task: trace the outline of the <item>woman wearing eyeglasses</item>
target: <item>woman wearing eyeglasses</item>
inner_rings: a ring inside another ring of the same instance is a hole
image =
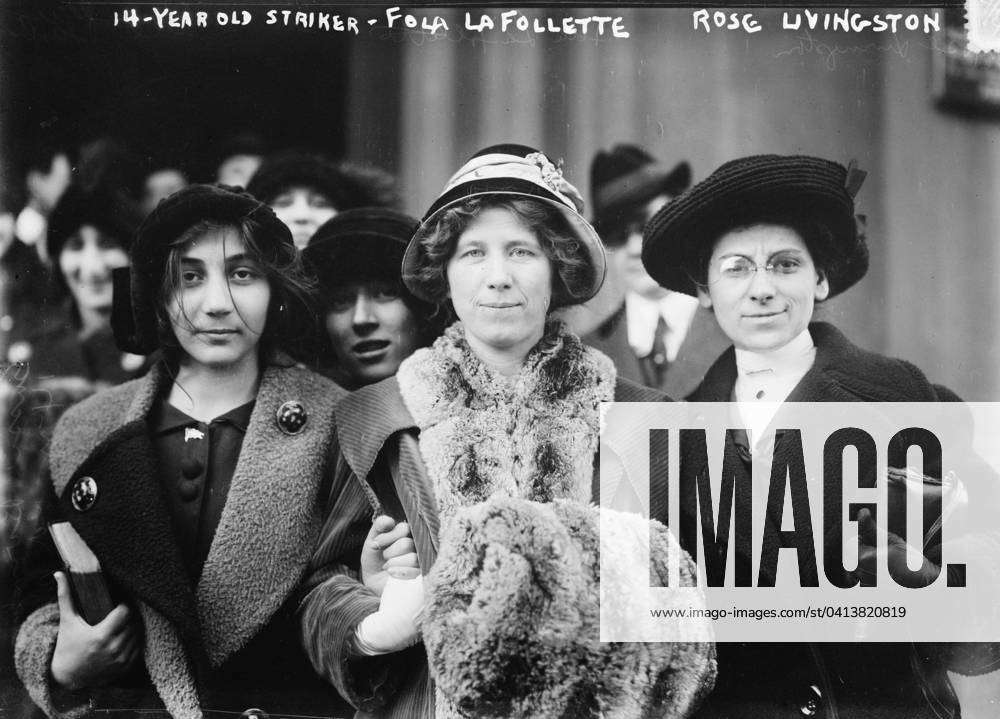
[[[733,345],[718,358],[688,400],[702,402],[733,402],[746,427],[734,440],[746,471],[737,481],[750,481],[750,460],[757,439],[764,435],[783,402],[931,402],[959,400],[951,391],[931,383],[915,365],[858,348],[831,324],[812,321],[816,305],[848,289],[866,275],[869,250],[855,220],[854,198],[864,174],[816,157],[768,155],[732,160],[658,213],[646,227],[642,259],[650,275],[666,288],[694,296],[711,311]],[[757,717],[809,716],[864,717],[957,717],[958,705],[944,670],[946,666],[969,674],[995,670],[995,653],[969,644],[931,651],[907,644],[780,644],[720,643],[717,687],[698,716]],[[924,546],[923,585],[937,576],[933,546]],[[874,533],[874,522],[862,516],[860,531]],[[780,432],[772,448],[776,459],[783,450]],[[900,554],[889,561],[906,561]]]

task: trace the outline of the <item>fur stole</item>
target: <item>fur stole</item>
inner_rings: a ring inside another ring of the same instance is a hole
[[[485,365],[469,348],[461,322],[453,325],[430,347],[419,350],[401,364],[397,377],[403,401],[420,429],[420,450],[435,494],[442,521],[451,517],[458,508],[483,501],[496,495],[546,502],[559,497],[590,503],[594,458],[598,446],[599,402],[613,400],[616,374],[612,361],[596,350],[585,346],[558,321],[549,321],[543,338],[530,352],[517,376],[504,377]]]

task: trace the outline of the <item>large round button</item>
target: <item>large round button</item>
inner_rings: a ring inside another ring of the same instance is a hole
[[[276,413],[276,422],[280,430],[287,435],[295,435],[301,432],[307,421],[308,415],[302,403],[294,400],[290,400],[283,403],[278,409]]]
[[[199,477],[202,473],[204,469],[203,465],[198,459],[186,457],[181,460],[180,467],[183,477],[190,480]]]
[[[181,499],[188,502],[195,500],[200,495],[200,483],[196,481],[186,480],[182,480],[178,485],[178,492]]]
[[[98,489],[96,481],[91,476],[82,476],[75,481],[71,491],[70,499],[73,507],[80,512],[85,512],[92,508],[96,502],[98,495]]]
[[[250,708],[241,713],[240,718],[243,719],[270,719],[269,714],[262,709],[256,708]]]

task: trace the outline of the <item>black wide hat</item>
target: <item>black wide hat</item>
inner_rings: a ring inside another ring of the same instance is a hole
[[[579,191],[563,177],[561,170],[542,151],[520,144],[502,144],[488,147],[476,153],[451,177],[443,191],[430,207],[412,237],[405,253],[402,267],[404,284],[417,298],[433,302],[435,297],[420,283],[418,271],[428,260],[421,241],[435,231],[439,217],[448,209],[474,197],[503,195],[529,198],[546,203],[562,214],[594,270],[587,286],[573,288],[572,303],[581,303],[595,296],[603,283],[606,271],[606,260],[602,243],[594,228],[582,215],[584,204]]]
[[[420,224],[418,220],[401,212],[382,207],[367,207],[348,210],[338,214],[319,227],[303,251],[303,259],[324,286],[330,284],[333,278],[367,277],[373,275],[401,280],[401,263],[408,243]]]
[[[48,219],[46,246],[49,257],[56,263],[66,241],[85,225],[93,226],[117,241],[126,252],[131,246],[135,233],[142,219],[135,207],[124,195],[103,189],[87,192],[77,185],[71,185],[61,197]]]
[[[774,221],[775,217],[795,216],[819,223],[829,231],[830,246],[808,249],[824,258],[822,269],[829,284],[829,297],[839,294],[860,280],[867,273],[869,257],[864,235],[858,231],[853,199],[865,176],[863,171],[820,158],[805,156],[757,155],[726,162],[707,178],[662,208],[646,225],[641,259],[648,272],[662,287],[696,297],[698,279],[715,242],[728,231],[760,221]]]
[[[590,170],[592,209],[595,227],[602,233],[609,226],[620,222],[629,211],[645,204],[655,197],[662,195],[676,196],[689,187],[691,180],[691,167],[685,160],[671,168],[661,164],[651,155],[638,146],[629,144],[617,144],[609,151],[600,151],[593,159]]]
[[[273,239],[275,245],[286,244],[285,252],[294,251],[294,245],[290,232],[269,207],[242,189],[220,185],[195,184],[183,189],[161,201],[140,227],[131,250],[131,266],[128,272],[116,271],[112,325],[119,349],[137,354],[149,354],[160,347],[156,324],[156,309],[171,244],[193,225],[206,220],[234,224],[250,219],[260,224]]]

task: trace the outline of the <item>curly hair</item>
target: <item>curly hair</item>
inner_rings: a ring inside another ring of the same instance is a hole
[[[315,283],[305,271],[299,254],[291,244],[281,242],[270,236],[265,226],[247,216],[237,223],[206,220],[195,223],[177,237],[170,245],[155,311],[160,344],[168,361],[177,362],[182,351],[171,325],[168,309],[171,300],[182,287],[181,270],[182,256],[191,243],[208,233],[232,229],[244,243],[246,255],[258,265],[263,272],[272,291],[264,329],[258,347],[261,358],[271,358],[277,350],[285,350],[294,357],[301,358],[310,354],[316,331],[317,316],[314,299]]]
[[[779,211],[764,213],[749,211],[743,215],[736,215],[731,222],[727,222],[726,229],[717,232],[714,242],[701,244],[694,252],[690,253],[684,269],[696,284],[703,289],[707,286],[709,262],[716,245],[724,235],[735,231],[744,230],[755,225],[772,225],[789,228],[799,235],[806,247],[818,273],[823,277],[835,272],[839,263],[843,261],[838,254],[832,233],[826,225],[801,213],[793,211]]]
[[[588,252],[561,212],[548,203],[528,197],[514,197],[507,195],[487,195],[470,198],[441,212],[433,229],[420,240],[420,261],[416,269],[405,278],[408,284],[420,286],[426,295],[440,306],[446,304],[448,295],[447,265],[454,253],[459,238],[483,211],[490,209],[503,209],[512,213],[536,238],[553,267],[553,281],[551,310],[577,303],[593,284],[596,270]]]

